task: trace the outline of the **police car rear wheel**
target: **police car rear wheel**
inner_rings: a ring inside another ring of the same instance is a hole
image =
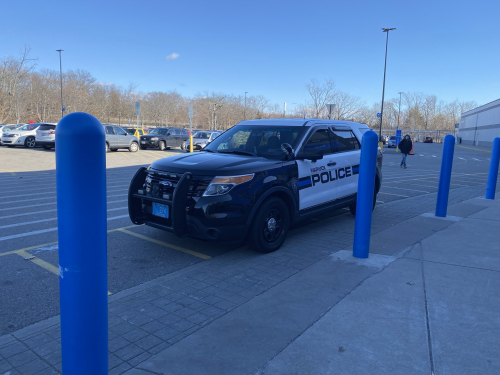
[[[356,214],[356,202],[349,206],[349,211],[350,209],[351,214],[355,216]],[[374,194],[373,203],[372,211],[374,210],[376,203],[376,194]]]
[[[263,203],[263,204],[259,209],[254,219],[250,232],[250,244],[253,249],[259,252],[265,253],[269,253],[279,249],[285,241],[288,232],[290,221],[288,209],[285,203],[280,198],[272,198]]]

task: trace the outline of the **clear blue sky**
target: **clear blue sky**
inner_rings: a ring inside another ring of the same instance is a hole
[[[0,36],[0,55],[16,56],[26,43],[32,47],[31,57],[38,57],[38,68],[59,69],[57,49],[63,49],[63,69],[85,69],[100,81],[126,86],[129,81],[135,81],[142,92],[176,90],[187,97],[206,90],[242,96],[246,90],[251,95],[262,94],[275,103],[287,102],[290,110],[294,102],[303,103],[308,96],[304,85],[311,78],[334,78],[338,88],[360,97],[370,105],[381,99],[385,45],[385,36],[381,27],[397,27],[390,35],[385,98],[395,98],[399,91],[432,93],[444,100],[475,100],[481,104],[500,98],[500,2],[491,0],[457,1],[428,0],[414,1],[330,1],[263,0],[243,1],[145,1],[115,0],[29,1],[14,0],[2,2],[2,32]],[[167,61],[166,57],[174,53],[180,54],[177,58]]]

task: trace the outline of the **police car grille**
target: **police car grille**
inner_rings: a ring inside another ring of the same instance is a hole
[[[173,199],[173,192],[183,174],[167,173],[163,173],[160,175],[156,173],[154,174],[148,174],[151,179],[151,184],[146,183],[146,188],[149,188],[150,194],[155,197],[164,197],[168,199]],[[208,186],[212,178],[208,178],[201,176],[193,176],[187,195],[188,198],[197,197],[201,197]]]

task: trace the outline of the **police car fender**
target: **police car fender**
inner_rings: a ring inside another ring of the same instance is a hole
[[[296,196],[295,198],[290,190],[283,186],[275,186],[264,193],[258,200],[254,205],[247,221],[247,225],[250,225],[257,211],[261,205],[268,197],[274,193],[279,192],[283,192],[287,194],[293,203],[294,212],[290,212],[291,219],[294,218],[295,214],[298,210]]]

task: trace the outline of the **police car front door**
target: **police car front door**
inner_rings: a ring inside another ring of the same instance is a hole
[[[352,131],[347,128],[337,128],[333,127],[331,129],[334,140],[332,146],[338,157],[337,172],[338,183],[337,184],[337,190],[338,198],[343,198],[357,193],[358,183],[358,178],[360,158],[360,143]]]
[[[336,199],[337,191],[335,177],[335,171],[337,163],[337,156],[333,154],[331,146],[331,138],[327,127],[323,127],[314,130],[314,132],[308,139],[299,152],[297,161],[299,178],[299,209],[301,210],[316,206]],[[316,161],[309,160],[307,154],[320,150],[323,152],[323,158]]]

